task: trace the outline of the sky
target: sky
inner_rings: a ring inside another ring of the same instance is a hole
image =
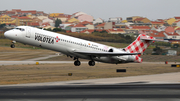
[[[139,16],[146,17],[151,20],[162,19],[166,19],[171,18],[175,16],[180,16],[180,0],[0,0],[0,11],[5,10],[19,9],[24,10],[32,10],[43,11],[48,14],[51,13],[59,13],[72,14],[80,11],[88,14],[92,16],[96,19],[97,18],[101,18],[105,20],[107,20],[111,17],[122,17],[124,21],[127,17],[135,16]]]

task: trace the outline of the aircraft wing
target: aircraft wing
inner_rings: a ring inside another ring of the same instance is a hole
[[[137,55],[142,53],[125,53],[111,52],[95,52],[81,51],[75,51],[75,53],[84,54],[85,55],[98,56],[116,56],[129,55]]]

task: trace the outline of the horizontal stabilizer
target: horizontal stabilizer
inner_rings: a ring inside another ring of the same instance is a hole
[[[167,40],[160,40],[153,38],[155,39],[151,39],[146,37],[142,37],[139,39],[144,40],[152,41],[163,42],[170,42]]]

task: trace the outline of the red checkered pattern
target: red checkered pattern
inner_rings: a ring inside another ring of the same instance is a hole
[[[129,46],[125,48],[126,51],[130,53],[143,53],[151,43],[151,42],[155,42],[153,41],[145,40],[146,39],[155,39],[155,38],[148,36],[144,34],[140,34],[134,42],[129,45]],[[135,63],[136,62],[140,63],[144,60],[141,58],[140,59],[141,54],[137,55],[133,55]],[[142,40],[140,39],[143,38],[144,40]]]
[[[134,57],[134,61],[140,63],[144,60],[143,59],[136,55],[132,56]]]
[[[127,47],[125,49],[127,52],[132,53],[143,53],[145,51],[152,41],[145,40],[141,40],[141,38],[146,39],[155,39],[152,37],[148,36],[144,34],[140,34],[136,40]],[[139,56],[142,54],[137,55]]]

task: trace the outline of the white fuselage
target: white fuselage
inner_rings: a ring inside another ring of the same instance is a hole
[[[109,46],[81,39],[65,35],[52,32],[41,29],[36,28],[27,26],[21,26],[18,28],[22,28],[26,30],[13,29],[8,31],[4,34],[5,36],[6,37],[12,40],[26,44],[27,44],[44,48],[60,52],[69,56],[75,57],[78,58],[88,59],[90,60],[93,58],[88,55],[81,54],[77,53],[74,52],[79,51],[98,52],[109,52],[110,48],[111,49],[114,51],[112,52],[127,53],[121,49],[119,49]],[[116,63],[133,62],[134,58],[130,55],[116,56],[110,56],[106,55],[108,56],[94,57],[93,60],[108,63]]]

